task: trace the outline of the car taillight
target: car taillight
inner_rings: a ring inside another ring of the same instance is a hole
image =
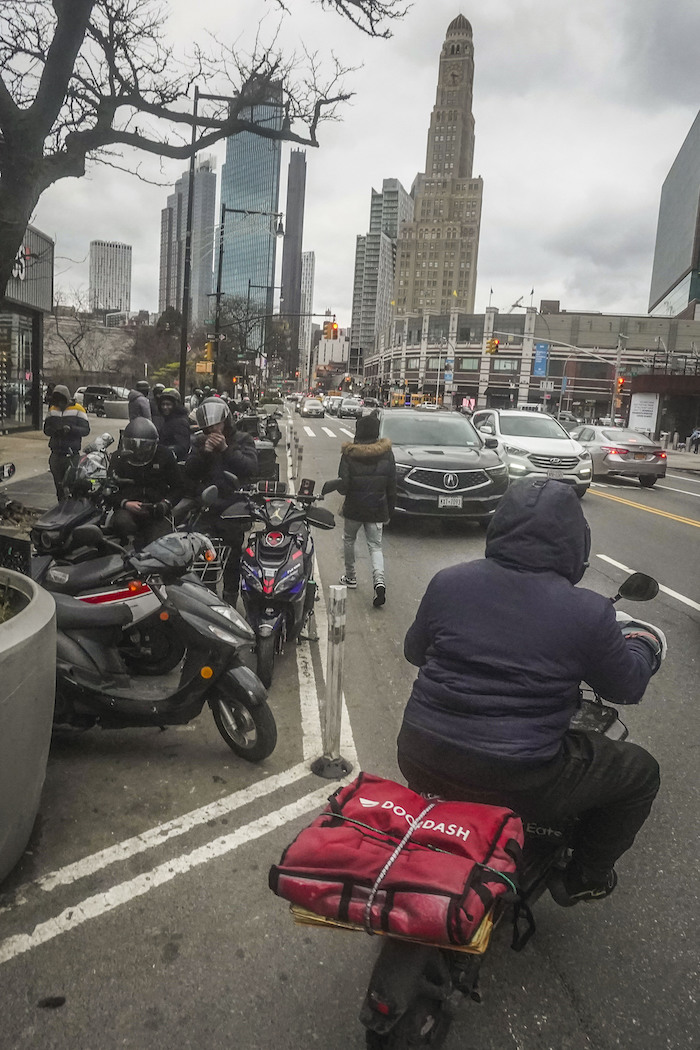
[[[601,446],[601,451],[610,454],[626,455],[629,450],[625,448],[616,447],[612,446]]]
[[[656,453],[659,459],[667,459],[667,453],[663,451],[660,451]]]

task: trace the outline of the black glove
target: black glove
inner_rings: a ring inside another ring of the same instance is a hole
[[[156,520],[162,520],[166,517],[170,510],[170,504],[166,501],[161,501],[152,506],[152,517]]]

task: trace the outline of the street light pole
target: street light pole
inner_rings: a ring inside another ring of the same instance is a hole
[[[195,150],[199,93],[198,87],[195,86],[194,93],[191,145],[192,151],[190,159],[184,259],[183,276],[183,293],[181,315],[181,333],[179,375],[180,395],[183,401],[186,395],[186,380],[188,337],[189,317],[190,311],[189,306],[191,278],[192,231],[194,207],[195,164],[196,160]]]

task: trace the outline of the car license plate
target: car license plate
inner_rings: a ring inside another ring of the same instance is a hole
[[[439,495],[438,498],[438,507],[440,508],[445,507],[462,508],[463,503],[463,499],[462,495],[448,496]]]
[[[564,471],[560,469],[547,469],[547,477],[554,479],[562,479],[564,476]]]
[[[644,453],[635,453],[634,455],[634,459],[637,460],[645,460],[646,458],[646,454]]]

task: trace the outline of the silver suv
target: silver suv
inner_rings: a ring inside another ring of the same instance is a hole
[[[578,496],[582,497],[590,485],[592,478],[592,463],[590,453],[580,444],[572,439],[563,427],[549,414],[514,410],[485,409],[473,413],[472,423],[482,435],[496,437],[498,441],[498,453],[507,465],[511,480],[534,474],[543,474],[574,486]]]

